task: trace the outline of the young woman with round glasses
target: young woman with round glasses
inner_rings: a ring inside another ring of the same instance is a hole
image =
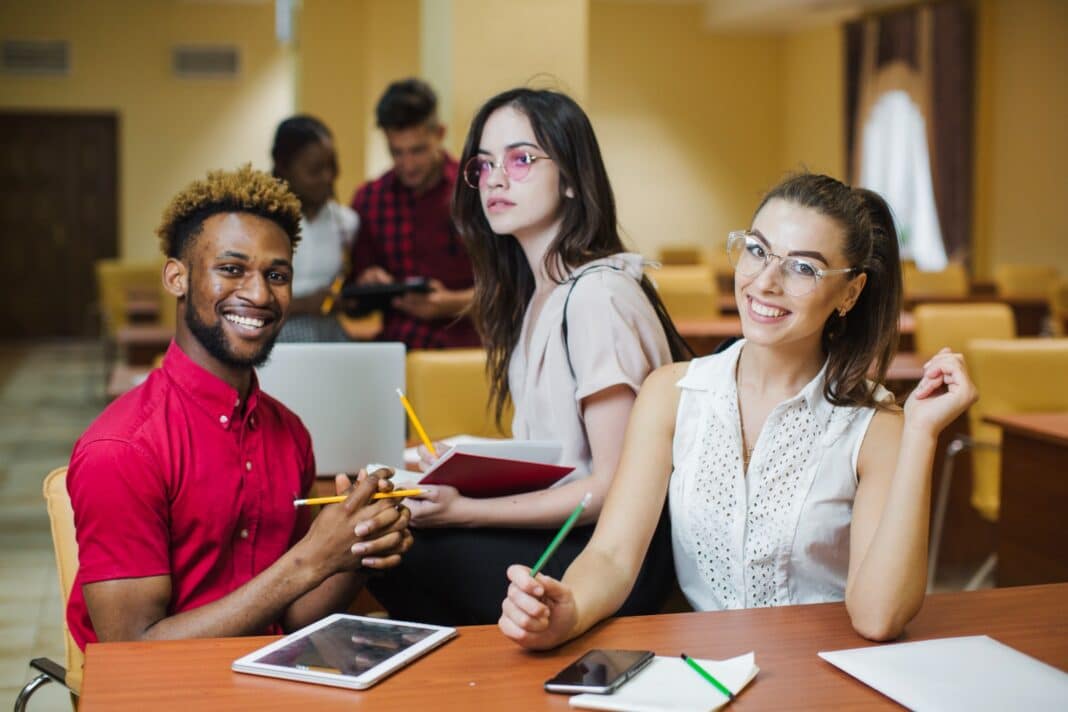
[[[475,267],[474,316],[488,352],[491,398],[498,421],[509,398],[514,406],[513,436],[520,439],[559,441],[563,446],[562,464],[575,466],[574,472],[549,489],[494,499],[468,499],[449,487],[431,487],[427,497],[409,502],[418,541],[401,566],[372,584],[372,590],[393,616],[451,624],[495,623],[507,585],[505,568],[515,561],[534,562],[587,491],[594,495],[581,520],[545,568],[559,576],[589,538],[617,463],[627,421],[641,383],[652,370],[688,352],[644,273],[641,256],[626,252],[618,233],[614,199],[594,133],[586,115],[573,100],[558,92],[515,89],[491,98],[475,115],[462,153],[463,178],[454,195],[453,214]],[[636,566],[634,592],[617,601],[623,613],[656,612],[672,584],[669,526],[661,525],[646,566]]]
[[[669,504],[675,564],[682,591],[696,610],[715,610],[844,600],[856,631],[872,640],[894,638],[917,612],[924,598],[931,470],[938,433],[977,399],[960,355],[943,350],[925,365],[924,376],[901,410],[880,385],[896,345],[901,296],[901,276],[896,234],[888,206],[877,194],[820,175],[804,174],[787,179],[764,196],[749,230],[730,234],[728,252],[735,269],[735,290],[745,338],[722,353],[657,369],[644,384],[634,409],[614,483],[590,543],[560,580],[539,574],[535,580],[524,565],[509,567],[510,589],[501,607],[500,630],[525,648],[550,648],[578,635],[613,612],[629,590],[666,496]]]

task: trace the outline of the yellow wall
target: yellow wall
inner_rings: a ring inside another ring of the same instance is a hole
[[[119,115],[120,255],[133,259],[154,257],[158,250],[154,231],[167,201],[186,183],[213,168],[231,168],[248,161],[259,167],[269,167],[269,146],[276,123],[291,111],[293,75],[290,54],[275,41],[273,5],[265,4],[204,4],[154,0],[37,0],[31,3],[0,2],[0,22],[5,38],[64,39],[71,41],[72,73],[60,78],[0,75],[0,110],[25,109],[52,111],[114,111]],[[241,47],[241,74],[237,80],[178,79],[170,74],[170,49],[173,44],[232,43]]]
[[[586,3],[574,0],[450,0],[451,4],[451,45],[444,49],[451,58],[451,103],[450,132],[446,142],[452,151],[459,153],[473,115],[489,97],[518,85],[562,90],[582,103],[587,95],[587,51],[589,16]]]
[[[1015,0],[1011,3],[985,0],[979,6],[980,41],[978,63],[980,73],[977,100],[979,110],[976,149],[976,191],[975,224],[978,274],[985,277],[997,263],[1024,262],[1053,264],[1068,279],[1068,232],[1063,207],[1068,186],[1068,133],[1065,129],[1068,103],[1068,4],[1062,0]]]
[[[782,168],[792,170],[806,169],[845,179],[843,42],[841,27],[835,26],[787,35],[783,40],[783,70],[780,82],[784,98]]]
[[[725,242],[727,231],[747,226],[761,193],[778,179],[783,169],[783,99],[780,87],[781,41],[767,37],[730,37],[711,35],[704,30],[701,7],[693,5],[624,3],[595,1],[590,4],[589,110],[615,190],[621,225],[633,245],[648,257],[655,257],[661,244],[690,243],[713,247]]]
[[[300,16],[298,92],[297,106],[301,110],[317,116],[330,127],[335,136],[341,170],[337,184],[338,199],[346,204],[362,182],[384,171],[391,164],[383,137],[375,124],[374,109],[380,95],[391,81],[419,74],[419,0],[303,0]]]
[[[391,163],[384,137],[375,124],[374,111],[375,105],[388,84],[395,80],[420,75],[420,3],[416,0],[365,0],[367,21],[363,42],[365,66],[362,89],[365,99],[365,116],[364,141],[366,157],[365,164],[365,177],[372,178],[389,168]]]

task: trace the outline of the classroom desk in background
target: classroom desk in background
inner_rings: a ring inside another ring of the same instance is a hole
[[[725,309],[721,303],[722,316],[715,318],[682,320],[674,322],[679,334],[685,338],[698,357],[713,353],[716,347],[729,337],[742,337],[741,321],[734,306],[733,295],[729,295],[731,309]],[[913,336],[915,329],[915,318],[911,312],[902,312],[899,321],[899,335],[898,352],[907,352],[913,349]]]
[[[998,522],[998,560],[996,576],[999,585],[1017,585],[1068,581],[1068,467],[1068,412],[1049,413],[989,414],[985,420],[1002,428],[1000,508]],[[1063,604],[1068,609],[1068,597]]]
[[[230,662],[275,639],[267,637],[158,642],[95,644],[88,647],[79,712],[163,710],[354,710],[568,710],[568,696],[543,692],[542,682],[585,651],[592,648],[648,649],[670,657],[685,652],[696,657],[722,659],[755,650],[760,673],[729,709],[901,709],[885,697],[818,658],[816,652],[873,645],[853,632],[843,603],[706,613],[689,613],[612,619],[554,652],[531,654],[502,637],[495,626],[462,627],[457,638],[366,691],[353,691],[233,673]],[[980,634],[987,635],[1064,671],[1068,666],[1068,584],[930,595],[902,641]]]

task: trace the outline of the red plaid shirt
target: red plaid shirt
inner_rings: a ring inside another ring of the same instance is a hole
[[[467,289],[473,286],[473,275],[470,260],[450,217],[450,203],[458,175],[458,161],[445,154],[441,181],[437,185],[420,195],[403,185],[392,170],[358,189],[350,205],[359,215],[360,225],[352,253],[352,275],[357,276],[370,266],[380,266],[398,281],[411,277],[423,277],[439,280],[449,290]],[[378,340],[404,342],[409,349],[442,348],[476,346],[481,343],[469,318],[425,320],[389,308],[383,315],[383,329]]]

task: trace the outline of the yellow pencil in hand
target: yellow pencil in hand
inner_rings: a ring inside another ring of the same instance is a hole
[[[340,292],[345,279],[339,274],[332,283],[329,289],[329,293],[325,296],[320,309],[322,315],[325,316],[329,314],[333,308],[336,298]]]
[[[436,450],[416,415],[410,403],[402,391],[398,388],[396,391],[406,412],[412,424],[423,443],[431,454],[436,458],[437,454]]]
[[[321,505],[344,502],[347,498],[347,495],[337,495],[293,500],[294,507],[304,506]],[[413,497],[420,495],[425,494],[427,490],[417,489],[403,489],[389,492],[382,492],[373,494],[371,499],[376,500],[396,498]]]

